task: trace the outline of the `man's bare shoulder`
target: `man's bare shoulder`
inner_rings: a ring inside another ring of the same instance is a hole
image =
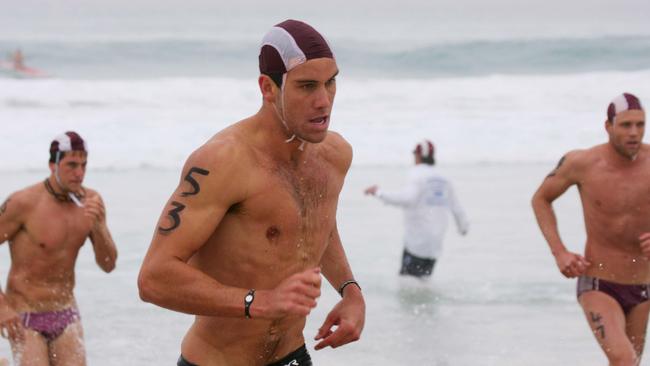
[[[85,191],[85,194],[87,198],[91,198],[97,196],[103,201],[103,199],[100,193],[96,190],[92,188],[86,187],[84,187]]]
[[[346,173],[349,168],[352,160],[353,152],[352,146],[337,132],[329,131],[325,140],[320,144],[323,152],[327,160],[337,167],[341,168]]]
[[[250,153],[250,146],[240,129],[234,125],[219,132],[194,151],[187,160],[188,163],[201,164],[212,166],[217,163],[221,166],[228,165],[237,165],[242,163],[242,159],[246,158]]]
[[[0,210],[3,214],[15,217],[22,216],[29,213],[36,205],[41,196],[44,192],[43,185],[42,183],[37,183],[10,194],[2,204]]]
[[[236,202],[244,199],[247,186],[249,182],[253,156],[251,145],[239,129],[228,128],[215,135],[191,154],[185,163],[181,177],[181,185],[189,185],[184,193],[191,192],[193,196],[201,190],[201,194],[210,197],[217,195],[224,198],[224,192],[228,192],[227,198]]]
[[[639,154],[639,158],[640,157],[644,158],[644,162],[647,164],[650,164],[650,144],[642,143],[641,146]]]
[[[605,144],[601,145],[597,145],[590,148],[584,149],[578,149],[572,150],[566,153],[562,158],[562,165],[572,169],[577,169],[586,168],[593,165],[594,163],[603,158],[604,154]]]

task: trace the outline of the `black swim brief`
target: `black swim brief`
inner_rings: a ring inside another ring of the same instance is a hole
[[[182,354],[181,354],[177,362],[177,366],[198,366],[198,365],[191,363],[184,358]]]
[[[301,347],[279,360],[267,366],[313,366],[311,358],[304,344]],[[181,355],[178,360],[177,366],[199,366],[188,361]]]
[[[621,284],[608,281],[601,279],[583,275],[578,278],[577,289],[577,297],[588,291],[598,291],[606,294],[610,296],[619,303],[625,314],[637,305],[646,301],[650,300],[650,284]]]
[[[302,346],[281,359],[266,366],[313,366],[311,358],[304,344]]]
[[[410,253],[404,248],[402,260],[402,266],[400,271],[400,275],[409,275],[417,277],[431,276],[436,260],[432,258],[424,258],[418,257]]]

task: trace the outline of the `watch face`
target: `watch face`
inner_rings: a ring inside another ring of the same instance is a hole
[[[246,296],[245,299],[246,302],[252,302],[253,300],[253,296],[249,294],[249,295]]]

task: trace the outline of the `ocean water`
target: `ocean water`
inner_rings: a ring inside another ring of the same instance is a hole
[[[531,194],[554,164],[513,163],[499,164],[440,166],[442,172],[451,179],[470,220],[470,233],[464,237],[457,235],[453,226],[448,234],[443,255],[436,265],[433,278],[427,282],[398,278],[401,250],[401,212],[362,194],[363,188],[376,183],[387,188],[397,188],[405,182],[407,167],[352,166],[341,197],[337,220],[349,260],[363,289],[367,305],[366,325],[361,341],[333,350],[313,351],[313,337],[339,296],[329,285],[324,285],[318,307],[310,314],[305,331],[307,344],[317,365],[338,365],[354,360],[357,365],[514,366],[570,365],[588,366],[606,363],[575,300],[575,283],[560,276],[536,225],[529,203]],[[119,250],[118,267],[109,275],[97,269],[89,243],[82,249],[78,260],[76,295],[83,320],[89,364],[101,366],[126,365],[172,365],[178,355],[180,342],[192,320],[190,316],[165,310],[139,301],[136,283],[137,274],[164,202],[177,183],[179,173],[174,169],[89,170],[86,185],[100,190],[106,203],[109,225]],[[570,249],[579,250],[585,238],[577,192],[571,190],[555,204],[562,235]],[[43,179],[44,171],[5,173],[0,181],[0,191],[9,192]],[[0,274],[4,278],[9,265],[7,245],[0,247]],[[9,355],[7,343],[0,342],[0,357]]]
[[[650,70],[614,71],[573,74],[521,75],[492,75],[457,78],[391,79],[361,79],[343,75],[337,80],[338,90],[330,127],[351,141],[355,151],[354,164],[389,165],[410,163],[410,152],[417,141],[427,137],[436,143],[439,161],[448,163],[533,162],[556,161],[569,149],[582,148],[606,141],[604,126],[606,108],[612,97],[623,91],[632,91],[642,99],[650,94]],[[77,131],[89,141],[93,168],[114,169],[141,167],[178,168],[192,151],[222,128],[253,113],[259,108],[260,98],[256,81],[232,78],[165,78],[128,80],[118,79],[84,80],[51,78],[43,80],[0,79],[0,113],[5,141],[0,147],[0,170],[38,169],[45,165],[50,141],[61,132],[70,129]]]
[[[407,0],[396,3],[333,0],[319,5],[290,0],[264,3],[196,0],[86,1],[24,0],[19,3],[0,0],[0,55],[21,47],[28,65],[47,72],[48,79],[16,79],[0,74],[0,197],[46,176],[49,141],[64,130],[77,130],[87,139],[91,151],[87,184],[101,191],[107,204],[109,222],[120,251],[118,269],[106,276],[94,265],[90,248],[84,248],[79,259],[77,295],[83,315],[90,366],[173,364],[190,317],[139,302],[135,280],[161,208],[177,182],[180,166],[193,150],[219,130],[255,112],[260,107],[256,63],[258,42],[268,27],[286,18],[306,19],[325,34],[334,47],[341,72],[331,125],[354,146],[354,162],[341,197],[338,222],[349,259],[367,294],[368,318],[362,340],[346,347],[312,353],[318,365],[335,365],[351,360],[364,365],[583,365],[606,364],[575,301],[573,283],[561,278],[534,221],[528,200],[540,181],[566,151],[605,142],[605,110],[611,98],[624,91],[634,92],[648,105],[650,98],[650,3],[641,0],[605,1],[423,1]],[[431,282],[403,281],[396,276],[401,247],[401,213],[360,194],[363,188],[376,182],[388,188],[401,185],[415,143],[425,137],[436,142],[439,166],[454,182],[473,225],[468,238],[449,233],[445,253]],[[572,190],[555,205],[563,238],[573,250],[582,251],[584,229],[577,194]],[[336,299],[334,291],[326,290],[305,329],[306,338],[312,337]],[[9,262],[6,245],[0,248],[0,278],[5,278]],[[0,342],[0,357],[8,355],[6,344]]]

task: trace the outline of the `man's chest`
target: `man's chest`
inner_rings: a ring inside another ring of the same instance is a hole
[[[645,169],[638,169],[622,171],[610,170],[597,171],[593,169],[588,173],[580,183],[580,188],[583,199],[586,205],[591,206],[605,213],[616,214],[650,213],[650,166]]]
[[[46,207],[36,210],[31,214],[24,224],[23,230],[32,243],[47,252],[57,252],[63,250],[77,250],[85,241],[91,229],[91,222],[84,214],[82,208],[72,207],[61,210],[54,210]]]

